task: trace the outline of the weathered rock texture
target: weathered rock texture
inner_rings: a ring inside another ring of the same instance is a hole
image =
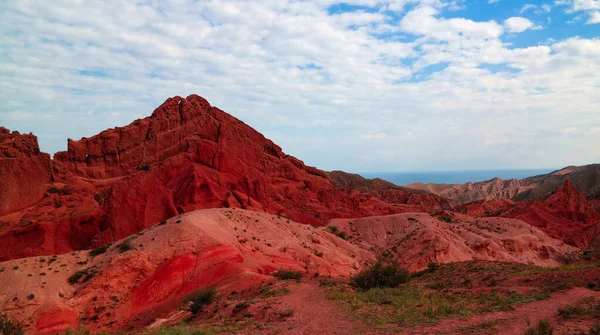
[[[155,223],[181,213],[208,208],[242,208],[282,215],[302,223],[320,225],[335,217],[358,217],[416,211],[436,211],[447,206],[447,201],[436,196],[400,189],[390,184],[372,191],[365,190],[347,193],[336,188],[325,173],[283,152],[278,146],[244,123],[210,104],[196,94],[186,98],[176,97],[168,99],[148,117],[124,127],[107,130],[93,137],[68,142],[68,151],[55,154],[53,162],[39,150],[34,136],[10,135],[3,129],[3,160],[0,169],[6,176],[6,189],[0,199],[0,244],[5,245],[0,251],[0,260],[48,254],[54,254],[98,246],[123,238]]]
[[[316,273],[338,277],[351,275],[367,261],[374,261],[374,255],[321,229],[296,223],[285,218],[263,213],[234,209],[208,209],[185,214],[148,228],[109,247],[105,253],[92,257],[86,250],[53,257],[36,257],[12,260],[0,264],[0,310],[8,313],[12,320],[22,321],[31,333],[55,334],[82,326],[91,331],[130,331],[129,325],[141,319],[151,321],[169,311],[183,306],[182,298],[198,289],[217,288],[222,297],[251,288],[256,288],[260,283],[274,280],[272,272],[281,269],[300,271],[311,277]],[[68,281],[78,270],[83,275],[78,280]],[[130,250],[121,246],[128,245]]]
[[[46,186],[50,182],[51,172],[49,155],[40,152],[36,137],[31,134],[20,134],[16,131],[11,133],[8,129],[0,127],[0,216],[28,207],[34,204],[42,198],[46,190]]]

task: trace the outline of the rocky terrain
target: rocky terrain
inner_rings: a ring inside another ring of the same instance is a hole
[[[411,191],[392,191],[391,195],[377,196],[368,192],[347,193],[337,189],[323,171],[307,166],[301,161],[284,153],[278,146],[244,123],[215,107],[199,96],[193,95],[186,98],[169,98],[148,117],[121,128],[110,129],[90,138],[68,141],[68,151],[56,153],[53,160],[39,151],[35,136],[12,133],[2,127],[0,178],[0,243],[5,247],[0,250],[0,260],[40,255],[48,255],[101,246],[139,231],[155,223],[182,213],[205,208],[241,208],[288,216],[295,221],[307,224],[323,225],[333,217],[356,217],[417,211],[433,212],[443,207],[446,200],[430,195],[411,196]]]
[[[584,317],[569,323],[553,315],[558,307],[598,298],[600,271],[596,253],[600,250],[600,221],[593,168],[573,168],[527,179],[539,181],[512,188],[497,180],[485,192],[471,188],[472,197],[486,196],[470,203],[464,198],[439,196],[455,187],[434,194],[426,190],[413,190],[378,179],[371,180],[340,171],[326,172],[307,166],[247,125],[196,96],[169,98],[147,118],[78,141],[68,140],[68,151],[55,154],[54,159],[39,151],[36,136],[0,129],[0,316],[20,323],[30,333],[54,334],[82,327],[91,331],[150,332],[187,321],[192,333],[217,328],[219,333],[276,334],[326,334],[355,331],[377,335],[382,326],[398,333],[456,332],[488,320],[523,320],[521,315],[494,315],[521,308],[524,316],[535,306],[553,321],[590,329],[591,323]],[[368,268],[378,259],[406,269],[411,282],[387,289],[379,287],[364,293],[347,284],[359,271]],[[205,309],[193,311],[189,296],[201,292],[214,294]],[[523,332],[523,326],[500,326],[507,333]],[[527,198],[534,193],[542,195],[534,200]],[[549,191],[537,192],[543,184]]]
[[[547,196],[559,186],[570,180],[579,191],[589,198],[597,198],[600,194],[600,163],[583,166],[570,166],[547,174],[520,179],[503,180],[498,178],[480,182],[471,182],[459,185],[445,184],[429,184],[417,183],[406,185],[406,187],[421,190],[425,190],[451,200],[461,203],[466,203],[481,200],[500,200],[504,199],[517,201],[532,200],[543,198]]]

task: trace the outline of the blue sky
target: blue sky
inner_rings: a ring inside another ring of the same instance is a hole
[[[600,0],[511,1],[507,0],[420,0],[210,1],[175,0],[161,1],[24,1],[0,2],[0,125],[22,132],[36,133],[42,150],[52,153],[66,149],[66,139],[93,135],[106,128],[122,126],[149,114],[168,97],[195,93],[242,120],[279,144],[286,152],[320,168],[353,171],[431,171],[536,168],[550,168],[600,162],[600,56]]]

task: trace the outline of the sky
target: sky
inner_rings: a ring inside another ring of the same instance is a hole
[[[323,170],[370,171],[432,171],[551,168],[600,162],[600,0],[553,0],[543,1],[487,0],[411,0],[217,1],[163,0],[113,1],[106,0],[38,1],[0,1],[0,126],[37,135],[42,150],[50,153],[66,150],[67,138],[78,139],[146,117],[168,97],[197,94],[256,129],[282,147],[285,152]]]

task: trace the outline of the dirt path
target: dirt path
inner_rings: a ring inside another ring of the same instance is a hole
[[[533,326],[540,320],[547,319],[555,326],[555,333],[562,334],[589,327],[590,321],[572,320],[567,321],[558,319],[557,309],[563,306],[576,303],[584,298],[592,296],[600,300],[600,292],[590,290],[583,288],[574,288],[564,292],[555,293],[548,299],[527,304],[518,307],[514,310],[510,311],[494,312],[482,315],[474,316],[466,320],[454,319],[449,319],[441,321],[438,325],[424,328],[412,329],[413,334],[463,334],[467,333],[478,334],[524,334],[527,328],[527,321],[529,320]],[[409,330],[406,334],[411,334]]]
[[[578,334],[576,330],[589,329],[593,322],[589,319],[585,320],[576,318],[565,320],[558,317],[557,309],[568,304],[575,304],[585,298],[593,297],[600,302],[600,292],[581,288],[574,288],[567,291],[555,293],[548,299],[523,305],[509,311],[494,312],[482,315],[477,315],[464,319],[443,319],[439,324],[394,330],[392,325],[387,325],[386,329],[377,329],[373,326],[356,319],[340,305],[327,298],[327,290],[320,287],[314,283],[293,283],[288,286],[290,293],[277,299],[269,304],[274,312],[293,310],[293,315],[277,321],[264,323],[265,329],[242,330],[237,334],[259,334],[263,335],[284,334],[300,335],[359,334],[375,335],[380,334],[398,334],[409,335],[442,334],[446,335],[459,334],[513,334],[520,335],[525,334],[528,320],[534,326],[539,320],[548,319],[555,329],[555,334]]]
[[[331,300],[327,299],[327,292],[313,283],[298,283],[288,286],[292,293],[282,297],[281,304],[276,308],[279,310],[292,309],[295,314],[291,317],[287,318],[285,322],[273,324],[273,328],[260,334],[272,334],[313,335],[325,334],[330,335],[338,334],[342,335],[363,334],[375,334],[369,331],[368,327],[359,321],[353,320],[349,314],[340,306]]]

